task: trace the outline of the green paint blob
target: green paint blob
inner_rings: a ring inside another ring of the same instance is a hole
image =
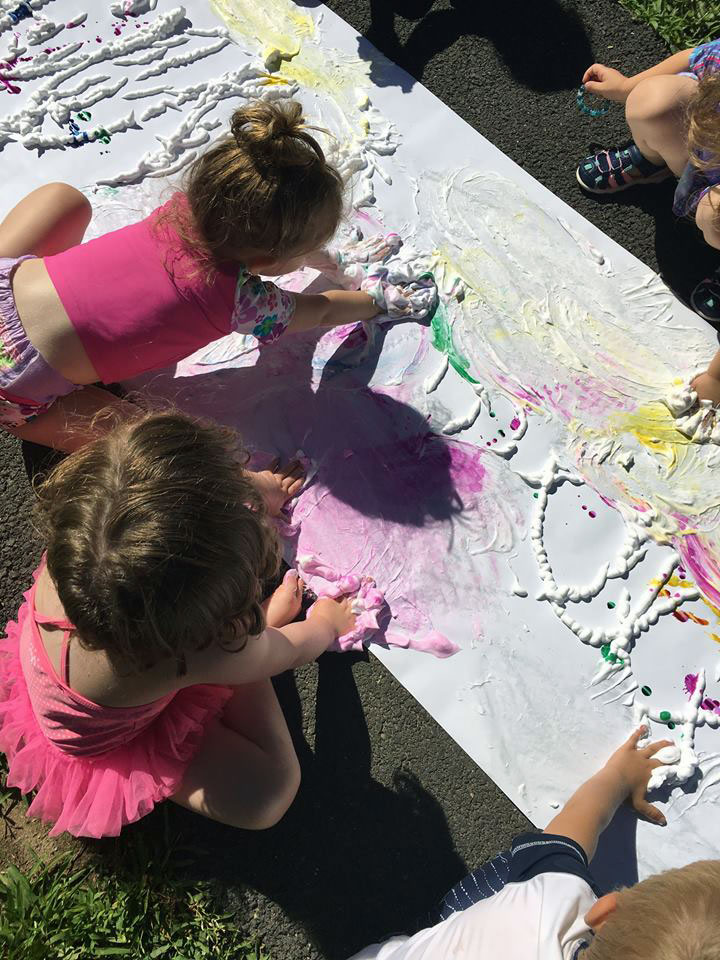
[[[663,722],[669,722],[672,716],[670,712],[666,710],[660,712],[660,720]]]
[[[441,353],[447,355],[449,363],[462,378],[473,384],[478,384],[477,380],[470,375],[468,371],[470,365],[468,360],[457,352],[453,341],[451,325],[444,305],[439,303],[431,320],[432,346]]]
[[[539,498],[539,494],[538,492],[534,492],[533,494],[533,498],[537,499]]]
[[[494,411],[490,411],[489,414],[489,415],[491,418],[495,418],[496,415]]]
[[[618,659],[617,655],[611,652],[610,644],[606,644],[601,647],[601,654],[606,661],[612,664],[616,663]]]
[[[675,725],[676,726],[674,722],[671,721],[667,723],[668,729],[672,730],[675,729]]]
[[[504,430],[500,429],[498,431],[499,436],[505,437],[505,433]]]
[[[641,689],[642,694],[645,696],[649,696],[653,693],[652,692],[651,688],[648,686],[643,686]]]
[[[614,609],[616,605],[615,602],[611,601],[608,601],[607,603],[607,607],[610,609]]]

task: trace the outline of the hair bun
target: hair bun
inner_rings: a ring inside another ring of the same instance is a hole
[[[304,120],[301,103],[293,100],[279,102],[259,101],[253,105],[236,110],[231,119],[231,132],[239,148],[247,152],[256,163],[268,167],[284,167],[307,166],[326,162],[321,149],[309,132]]]

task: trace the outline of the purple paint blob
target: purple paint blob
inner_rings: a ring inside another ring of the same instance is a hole
[[[690,698],[695,692],[698,680],[698,674],[689,674],[685,676],[684,683],[684,688],[686,693]]]
[[[520,429],[519,428],[521,424],[520,420],[516,417],[511,420],[510,425],[511,429],[514,430]]]
[[[595,511],[590,510],[588,513],[589,517],[594,519],[596,516],[596,515]]]
[[[587,510],[587,506],[583,504],[582,506],[581,504],[581,509],[583,510]]]
[[[100,36],[96,36],[96,38],[95,38],[97,43],[102,43],[102,39]]]

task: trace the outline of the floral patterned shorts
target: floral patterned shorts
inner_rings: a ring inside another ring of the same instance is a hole
[[[0,427],[19,428],[48,410],[58,397],[65,395],[81,387],[68,381],[48,364],[28,339],[17,312],[12,286],[12,276],[18,265],[30,257],[25,256],[18,258],[0,258]]]

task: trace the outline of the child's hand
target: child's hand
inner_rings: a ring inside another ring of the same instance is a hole
[[[438,302],[438,294],[435,282],[431,275],[426,274],[416,278],[410,278],[391,272],[386,268],[380,267],[366,277],[360,285],[361,290],[370,296],[381,314],[386,314],[390,320],[405,319],[421,320],[433,314]]]
[[[309,613],[308,620],[313,620],[317,618],[323,619],[329,623],[335,632],[334,640],[354,630],[356,623],[356,618],[352,611],[352,599],[347,597],[336,600],[327,597],[318,599]]]
[[[268,599],[262,605],[265,612],[267,625],[272,627],[279,628],[293,622],[298,615],[302,606],[302,583],[296,570],[291,569],[286,572],[282,582]]]
[[[691,383],[691,387],[696,393],[699,400],[710,400],[713,405],[720,405],[720,381],[706,372],[696,377]]]
[[[586,70],[583,76],[582,81],[585,86],[586,91],[612,101],[625,102],[631,90],[629,79],[617,70],[601,64],[595,63]]]
[[[299,460],[294,460],[281,468],[279,457],[270,464],[268,469],[257,472],[247,471],[247,477],[263,498],[270,516],[277,516],[287,501],[298,494],[302,488],[305,474],[304,469]]]
[[[653,758],[654,754],[663,747],[672,746],[672,741],[660,741],[638,750],[636,745],[648,732],[644,725],[634,732],[630,737],[608,760],[605,769],[619,779],[626,791],[627,798],[637,813],[660,825],[666,825],[666,820],[662,813],[646,800],[647,785],[653,770],[662,764]]]

